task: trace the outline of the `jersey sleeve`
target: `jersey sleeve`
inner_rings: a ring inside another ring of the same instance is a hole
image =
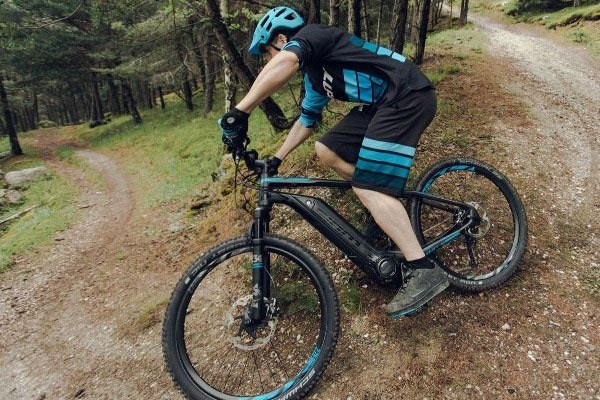
[[[295,34],[287,44],[282,49],[294,53],[298,57],[300,65],[300,69],[304,69],[307,66],[315,62],[322,62],[326,60],[328,56],[332,52],[335,42],[332,38],[334,28],[322,25],[307,25]]]
[[[307,74],[304,75],[305,95],[301,107],[301,113],[299,121],[304,127],[312,128],[320,117],[324,108],[331,99],[315,91],[312,86]]]

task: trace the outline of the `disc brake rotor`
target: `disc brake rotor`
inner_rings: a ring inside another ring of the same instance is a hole
[[[247,295],[235,301],[227,312],[224,323],[228,339],[238,349],[249,351],[258,349],[267,345],[273,337],[276,327],[276,319],[271,319],[266,323],[257,327],[244,328],[243,323],[243,314],[246,308],[252,301],[252,295]]]
[[[479,215],[480,221],[478,225],[474,227],[469,228],[466,233],[470,236],[475,238],[479,238],[485,235],[489,230],[491,226],[490,220],[485,209],[476,202],[471,202],[467,203],[474,207]]]

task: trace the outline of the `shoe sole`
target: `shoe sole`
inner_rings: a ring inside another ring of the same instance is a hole
[[[388,317],[394,319],[399,318],[405,316],[409,316],[416,313],[432,299],[439,294],[449,287],[449,281],[444,281],[435,286],[424,296],[410,308],[403,310],[398,311],[391,313],[387,313]]]

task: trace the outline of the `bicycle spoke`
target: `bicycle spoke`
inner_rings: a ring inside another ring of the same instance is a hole
[[[282,360],[279,352],[275,346],[273,345],[273,341],[270,342],[271,347],[274,351],[279,362],[283,368],[287,381],[291,380],[290,379],[290,376],[288,372],[284,362]]]
[[[256,360],[256,355],[254,351],[252,351],[253,358],[255,366],[259,376],[259,380],[261,385],[261,388],[263,392],[265,391],[264,386],[260,372],[260,368]]]

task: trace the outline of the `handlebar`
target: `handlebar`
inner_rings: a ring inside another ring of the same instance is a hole
[[[258,154],[256,150],[252,149],[248,150],[239,148],[234,154],[235,158],[243,159],[246,165],[249,170],[253,171],[259,175],[267,174],[267,159],[258,159]]]

